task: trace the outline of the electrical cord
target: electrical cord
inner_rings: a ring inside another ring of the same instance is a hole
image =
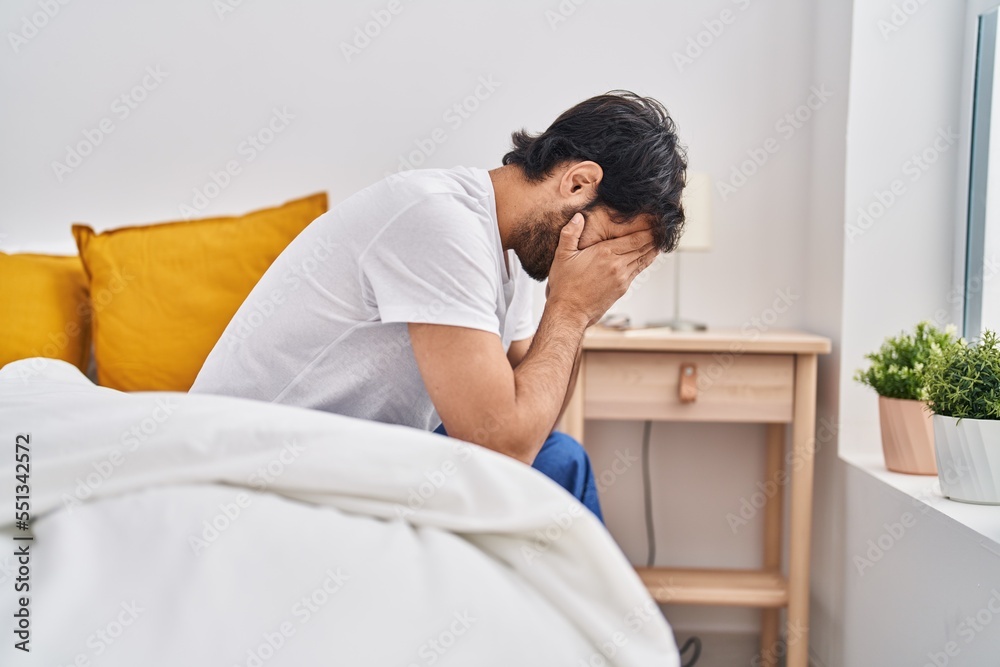
[[[702,648],[701,640],[697,637],[690,637],[683,645],[678,652],[682,655],[687,652],[689,648],[693,647],[693,653],[689,661],[682,663],[682,667],[693,667],[700,657]]]
[[[656,543],[652,509],[651,472],[649,462],[652,421],[646,420],[644,424],[642,447],[643,488],[647,542],[647,567],[655,566],[656,550]],[[687,662],[682,663],[682,667],[693,667],[699,659],[702,651],[702,644],[700,638],[694,636],[687,639],[678,652],[682,655],[692,648],[694,653]]]
[[[650,471],[649,458],[650,440],[652,421],[645,421],[644,428],[642,446],[643,474],[643,486],[647,540],[647,567],[653,567],[655,563],[656,550],[655,531],[653,522]]]

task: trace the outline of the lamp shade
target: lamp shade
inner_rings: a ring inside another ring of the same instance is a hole
[[[711,249],[712,241],[711,209],[712,199],[711,180],[709,174],[702,172],[688,172],[687,177],[687,182],[682,195],[682,203],[685,213],[686,220],[683,233],[678,246],[679,251],[707,251]]]

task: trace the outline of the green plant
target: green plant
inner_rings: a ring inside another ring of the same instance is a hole
[[[956,338],[954,327],[950,326],[943,331],[936,328],[928,322],[919,322],[911,335],[901,331],[899,336],[886,338],[878,351],[864,355],[871,362],[870,366],[855,373],[854,380],[871,387],[881,396],[900,399],[927,400],[927,374],[929,365],[933,360],[946,356],[962,343]]]
[[[995,331],[985,331],[978,342],[958,346],[932,363],[928,373],[928,404],[934,413],[957,418],[986,419],[1000,419],[1000,339]]]

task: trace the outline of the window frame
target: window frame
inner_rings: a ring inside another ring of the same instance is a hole
[[[966,84],[963,96],[963,118],[968,154],[961,162],[963,173],[959,177],[966,182],[959,191],[965,193],[956,244],[956,284],[962,285],[961,313],[962,335],[968,338],[978,337],[982,329],[983,295],[990,147],[992,129],[993,98],[995,85],[998,30],[1000,23],[1000,0],[969,0],[967,11]]]

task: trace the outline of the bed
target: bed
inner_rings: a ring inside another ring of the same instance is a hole
[[[216,665],[250,667],[282,665],[382,665],[677,666],[679,661],[671,630],[634,571],[600,522],[562,489],[531,468],[483,448],[435,434],[292,407],[227,397],[168,392],[123,392],[95,385],[67,362],[35,358],[12,362],[0,370],[0,424],[4,454],[0,462],[0,540],[0,614],[14,621],[14,634],[6,633],[0,663],[7,665]],[[15,524],[16,455],[29,452],[30,528],[24,531]],[[30,653],[16,649],[18,624],[25,625]]]

